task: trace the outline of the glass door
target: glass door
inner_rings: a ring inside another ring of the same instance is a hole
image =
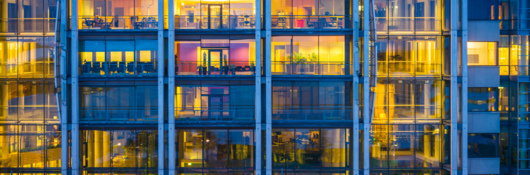
[[[223,65],[221,58],[222,58],[222,50],[209,50],[208,69],[209,72],[207,73],[210,75],[219,75],[222,67]]]
[[[214,4],[210,5],[209,6],[209,29],[217,29],[221,28],[222,16],[222,6],[219,4],[212,5]]]

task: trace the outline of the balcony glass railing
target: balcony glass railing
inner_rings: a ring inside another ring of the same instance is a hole
[[[54,18],[25,18],[21,19],[17,18],[0,18],[0,26],[4,26],[0,28],[0,33],[45,33],[43,34],[50,33],[54,33],[55,31],[55,25],[56,19]]]
[[[229,63],[213,62],[208,63],[206,62],[180,61],[179,61],[176,64],[175,72],[176,70],[176,75],[198,75],[202,76],[215,75],[228,75],[232,76],[247,75],[255,75],[255,66],[254,62],[227,62]]]
[[[157,62],[151,61],[153,62],[109,62],[111,63],[105,62],[86,62],[80,65],[80,75],[94,76],[109,75],[114,76],[133,75],[156,76],[158,71]]]
[[[158,108],[156,107],[96,107],[80,107],[79,113],[81,121],[112,121],[116,122],[121,121],[144,121],[153,122],[158,120]]]
[[[95,30],[99,30],[106,29],[104,30],[119,29],[158,29],[158,16],[154,16],[80,16],[78,20],[79,25],[79,29]]]
[[[211,16],[205,15],[198,15],[190,16],[182,15],[175,17],[175,28],[184,30],[189,29],[214,30],[224,30],[231,29],[229,30],[248,29],[255,29],[255,15],[221,15],[217,16],[209,15]]]
[[[309,63],[297,64],[289,62],[271,62],[272,74],[275,75],[352,75],[353,65],[349,64],[335,63],[323,64],[313,63]]]
[[[307,107],[291,108],[273,107],[272,112],[272,119],[275,120],[353,120],[353,107]]]
[[[351,19],[347,16],[306,16],[308,15],[292,16],[289,15],[285,16],[276,16],[272,15],[271,18],[271,23],[272,29],[341,29],[352,28],[346,25],[351,23]]]
[[[190,108],[182,107],[176,107],[175,110],[175,116],[177,120],[182,121],[188,121],[186,120],[193,121],[250,121],[254,120],[255,116],[255,108],[251,107],[188,107]]]

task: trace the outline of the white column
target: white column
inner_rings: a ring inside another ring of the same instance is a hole
[[[370,128],[370,117],[369,108],[371,104],[369,104],[369,95],[370,91],[369,84],[369,60],[370,56],[369,49],[370,44],[369,41],[369,6],[370,0],[363,0],[363,94],[364,98],[363,103],[364,101],[363,108],[363,123],[364,121],[363,130],[363,149],[364,147],[363,155],[364,175],[369,175],[369,144],[370,134],[369,136]]]
[[[468,102],[467,104],[468,98],[468,77],[467,54],[467,45],[468,39],[467,35],[468,21],[468,0],[462,0],[462,53],[461,51],[462,65],[462,141],[460,146],[462,147],[462,175],[468,175],[468,151],[467,147],[468,143]]]
[[[450,138],[451,142],[450,149],[450,154],[451,158],[450,165],[451,175],[457,175],[458,171],[458,115],[458,96],[459,96],[457,80],[458,76],[458,38],[457,34],[458,16],[458,0],[451,0],[451,5],[450,34],[450,56],[451,62],[450,83],[450,101],[451,99],[450,108],[451,117],[450,126]]]
[[[256,11],[255,16],[255,145],[256,149],[255,156],[255,175],[261,175],[262,167],[262,163],[261,161],[263,156],[262,153],[262,136],[261,132],[262,128],[261,117],[261,61],[261,6],[261,0],[255,0],[255,7]]]
[[[176,158],[175,135],[176,134],[175,123],[175,88],[175,42],[174,9],[174,0],[168,0],[168,61],[168,167],[169,175],[177,174],[176,169],[176,161],[175,163]]]
[[[359,162],[360,162],[359,155],[360,151],[359,132],[359,102],[360,104],[359,95],[360,91],[359,86],[359,78],[360,74],[357,74],[360,70],[359,47],[359,0],[353,0],[352,3],[353,24],[351,25],[353,29],[353,49],[352,47],[353,55],[353,59],[351,63],[353,66],[352,74],[353,76],[353,90],[352,94],[354,98],[352,102],[353,106],[353,139],[351,143],[353,144],[353,155],[351,160],[353,167],[353,175],[359,175],[359,169],[360,171]]]
[[[165,87],[164,80],[164,38],[164,0],[158,0],[158,29],[158,51],[157,55],[158,59],[158,160],[158,175],[164,175],[164,138],[165,140],[164,133],[164,85]]]
[[[71,10],[71,65],[71,101],[71,123],[72,121],[71,128],[72,139],[71,141],[72,149],[71,147],[72,171],[72,175],[80,175],[80,170],[79,141],[79,95],[78,72],[78,46],[79,42],[78,37],[78,10]],[[76,0],[71,0],[71,8],[77,8],[78,4]]]

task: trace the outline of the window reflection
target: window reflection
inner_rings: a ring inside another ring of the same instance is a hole
[[[439,0],[419,0],[415,1],[399,0],[374,0],[375,10],[377,32],[381,34],[401,35],[402,34],[439,34],[441,29],[441,13],[442,7]]]
[[[13,1],[6,1],[0,4],[0,8],[4,13],[0,14],[0,33],[10,35],[18,35],[22,34],[36,36],[40,35],[53,34],[55,31],[55,19],[57,15],[57,0],[41,1],[15,0]]]
[[[351,155],[347,146],[349,143],[349,129],[272,129],[272,155],[273,169],[279,170],[282,169],[313,169],[323,167],[343,168],[348,166],[349,158]]]
[[[335,0],[318,0],[320,1],[312,0],[272,0],[272,7],[270,11],[272,17],[271,21],[273,29],[342,29],[348,27],[346,24],[349,19],[345,14],[345,1]]]
[[[60,127],[57,125],[0,125],[3,132],[0,135],[0,168],[34,168],[43,169],[60,167],[61,159],[61,136]]]
[[[248,129],[226,130],[222,129],[208,130],[196,130],[192,129],[190,130],[180,130],[178,134],[178,149],[179,155],[178,160],[180,168],[205,168],[228,169],[233,168],[237,169],[244,168],[254,168],[254,135],[253,130]]]
[[[80,120],[85,121],[157,121],[158,111],[158,90],[157,86],[112,86],[102,87],[82,86],[80,89]]]
[[[371,127],[370,140],[370,167],[375,168],[434,168],[440,166],[442,142],[441,141],[441,133],[438,125],[374,125]]]
[[[347,95],[351,89],[350,84],[346,82],[314,82],[308,81],[304,82],[274,81],[272,91],[273,120],[352,120],[352,110]]]
[[[81,132],[82,156],[81,160],[85,160],[82,164],[82,168],[156,168],[158,163],[157,142],[158,134],[156,130],[87,130]]]
[[[243,81],[239,82],[231,81],[227,83],[220,83],[204,81],[205,82],[191,82],[181,81],[176,85],[175,100],[175,117],[179,120],[254,120],[254,110],[255,96],[251,95],[240,95],[243,94],[254,94],[255,88],[252,82],[247,82]]]

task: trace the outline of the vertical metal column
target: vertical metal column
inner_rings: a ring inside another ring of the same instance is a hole
[[[79,168],[80,170],[79,141],[79,95],[78,72],[78,46],[79,42],[78,37],[78,10],[71,10],[71,65],[71,111],[71,130],[72,138],[71,142],[72,148],[71,147],[72,171],[72,175],[79,175],[80,173]],[[72,9],[77,9],[78,5],[77,1],[73,0],[75,1],[70,1]]]
[[[359,175],[359,171],[360,169],[359,164],[360,160],[359,157],[360,151],[359,132],[359,102],[360,104],[359,96],[360,92],[359,85],[360,68],[359,49],[359,5],[359,0],[353,0],[352,5],[353,25],[352,23],[353,33],[353,59],[351,64],[353,64],[353,68],[352,72],[353,78],[353,94],[352,94],[354,98],[352,103],[353,105],[353,139],[351,143],[353,146],[353,153],[352,160],[350,160],[353,164],[353,175]]]
[[[175,18],[174,7],[174,1],[169,0],[167,5],[168,7],[168,34],[167,32],[168,40],[168,110],[168,167],[169,175],[177,174],[176,169],[176,145],[175,136],[176,132],[175,125],[175,79],[175,45],[175,29],[174,22]]]
[[[468,98],[468,80],[467,49],[467,45],[468,39],[467,34],[468,30],[468,3],[467,5],[468,0],[462,0],[462,47],[461,57],[462,59],[462,100],[462,141],[460,146],[462,147],[462,175],[468,175],[468,150],[466,149],[468,144],[468,102],[467,104]]]
[[[61,92],[60,107],[61,137],[61,174],[67,174],[68,162],[68,119],[68,104],[67,100],[68,95],[67,74],[67,66],[66,62],[67,58],[67,38],[66,34],[67,24],[67,0],[60,0],[60,17],[61,21],[60,22],[60,36],[55,36],[60,38],[60,53],[61,53],[59,62],[60,66]]]
[[[363,130],[363,146],[364,150],[363,155],[364,175],[369,175],[369,142],[370,137],[369,133],[370,131],[370,127],[369,123],[371,119],[370,120],[370,115],[369,108],[371,104],[369,104],[369,95],[370,91],[369,82],[369,70],[370,54],[369,49],[370,45],[369,38],[369,14],[370,10],[369,6],[370,0],[363,0],[363,97],[363,123],[364,121]]]
[[[458,38],[457,34],[458,24],[458,0],[451,0],[450,10],[451,15],[450,24],[450,57],[451,61],[450,84],[450,111],[451,115],[450,128],[451,128],[450,135],[451,144],[450,149],[450,163],[451,175],[457,175],[458,169],[458,113],[458,96],[459,96],[457,80],[458,76]]]
[[[261,0],[256,0],[255,3],[255,36],[255,77],[255,145],[256,149],[255,156],[255,166],[254,164],[255,171],[254,175],[261,175],[262,167],[262,142],[261,125],[262,127],[261,118],[262,120],[261,113],[261,56],[261,52],[262,48],[261,43]]]
[[[271,0],[265,0],[265,9],[269,9],[265,13],[265,29],[266,45],[265,54],[266,56],[264,61],[265,69],[266,92],[265,99],[266,105],[266,165],[266,175],[272,175],[272,139],[271,141],[272,134],[271,132],[272,128],[271,124],[272,122],[272,92],[271,69],[271,28],[271,14],[270,8],[272,7]]]
[[[164,84],[164,55],[165,57],[164,50],[164,10],[158,10],[158,54],[157,56],[159,60],[158,63],[158,144],[158,174],[160,175],[164,175],[164,128]],[[158,0],[158,9],[164,9],[164,0]]]

